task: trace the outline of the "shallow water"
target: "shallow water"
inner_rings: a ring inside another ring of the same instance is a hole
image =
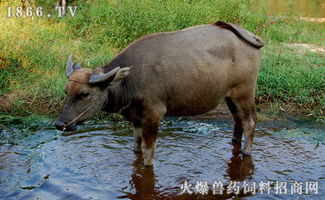
[[[15,134],[4,131],[0,134],[0,199],[157,199],[226,199],[234,196],[244,199],[320,199],[325,197],[325,142],[324,129],[316,127],[294,123],[288,124],[259,124],[255,138],[255,144],[252,157],[242,157],[239,153],[239,146],[230,144],[232,133],[232,122],[225,120],[190,121],[170,118],[162,122],[156,151],[154,167],[143,167],[141,160],[141,155],[132,153],[133,143],[132,132],[126,123],[92,121],[72,133],[63,133],[54,129],[22,135]],[[302,194],[290,194],[290,183],[295,181],[302,182],[303,186]],[[275,194],[276,181],[287,182],[287,194]],[[311,191],[307,196],[305,186],[307,182],[318,182],[318,195]],[[272,187],[269,194],[261,194],[258,185],[261,181],[265,183],[269,181]],[[223,195],[213,194],[213,181],[220,181],[224,186]],[[195,190],[199,182],[207,182],[209,191],[206,195]],[[232,181],[239,181],[239,195],[236,190],[227,192],[227,186]],[[254,192],[246,192],[243,187],[244,181],[256,184]],[[190,190],[193,194],[183,193],[181,186],[186,183],[191,185]]]

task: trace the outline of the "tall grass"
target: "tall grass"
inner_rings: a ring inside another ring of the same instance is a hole
[[[86,36],[94,37],[99,44],[110,42],[115,47],[122,48],[139,37],[151,33],[165,31],[171,31],[185,28],[191,26],[204,23],[211,23],[219,19],[226,21],[239,22],[243,19],[242,11],[247,5],[248,1],[242,0],[223,1],[189,0],[145,0],[139,1],[135,0],[121,1],[112,1],[98,0],[96,4],[100,6],[91,6],[92,2],[84,5],[83,9],[77,18],[70,18],[69,23],[73,29],[74,33],[79,36]]]
[[[324,108],[324,84],[322,74],[324,74],[324,54],[309,52],[299,53],[298,50],[287,47],[286,43],[312,43],[318,45],[324,45],[324,25],[310,22],[305,22],[292,18],[268,17],[265,11],[252,9],[250,0],[110,0],[76,1],[72,2],[79,6],[75,17],[66,17],[58,19],[45,17],[41,18],[5,18],[7,6],[16,6],[21,4],[19,0],[5,0],[0,3],[0,68],[0,102],[4,95],[12,102],[10,112],[19,114],[40,112],[50,114],[57,113],[62,104],[64,97],[63,89],[66,81],[64,71],[65,61],[69,54],[73,54],[75,59],[84,67],[93,67],[100,66],[108,62],[121,50],[133,41],[144,35],[156,32],[177,30],[194,25],[212,23],[218,20],[237,23],[262,37],[266,42],[258,84],[257,98],[266,101],[289,103],[295,103],[316,111],[320,113]],[[43,5],[46,12],[54,12],[50,2],[39,0],[32,5]]]

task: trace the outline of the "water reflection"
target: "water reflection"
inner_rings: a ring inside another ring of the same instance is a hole
[[[196,194],[187,194],[187,193],[176,195],[176,197],[174,193],[167,194],[166,191],[160,191],[156,186],[156,182],[157,182],[154,171],[154,166],[148,167],[144,167],[142,161],[142,153],[135,153],[135,160],[133,163],[134,168],[131,177],[130,184],[135,191],[135,193],[128,193],[124,196],[120,196],[119,198],[125,198],[134,200],[169,199],[200,199],[204,197],[204,199],[226,199],[234,196],[243,197],[252,195],[250,194],[244,194],[243,189],[240,189],[239,194],[229,193],[224,192],[223,194],[214,194],[211,188],[206,195]],[[240,144],[232,144],[232,156],[229,161],[225,176],[230,178],[230,181],[242,181],[251,179],[254,174],[254,166],[252,156],[242,156],[240,152],[241,146]],[[224,186],[224,191],[228,190],[227,189],[227,185]],[[180,188],[173,188],[178,189],[180,193]]]
[[[274,193],[269,195],[254,194],[245,194],[241,188],[238,195],[233,192],[227,194],[227,185],[232,181],[240,182],[240,189],[243,182],[290,181],[319,181],[319,193],[325,191],[324,157],[325,147],[323,129],[319,128],[302,128],[284,129],[282,124],[277,129],[271,128],[258,129],[255,138],[255,143],[252,157],[243,157],[240,153],[240,144],[232,145],[230,141],[232,136],[232,122],[185,121],[173,121],[163,124],[159,137],[154,167],[143,167],[141,154],[132,154],[133,141],[132,132],[126,124],[107,123],[106,125],[85,125],[84,129],[70,134],[61,135],[53,130],[44,131],[15,140],[15,144],[0,144],[0,199],[118,199],[147,200],[152,199],[163,200],[173,199],[178,200],[191,199],[224,199],[245,197],[246,199],[279,198]],[[198,181],[207,181],[209,186],[208,194],[203,195],[196,193],[195,186]],[[212,182],[221,180],[225,192],[221,195],[213,194]],[[282,195],[283,199],[288,198],[321,199],[319,195]],[[186,181],[192,185],[192,194],[185,193],[180,195],[181,186]],[[0,142],[8,141],[0,138]],[[320,141],[318,145],[313,142]]]
[[[156,195],[157,197],[159,193],[160,192],[155,190],[155,182],[156,182],[154,173],[153,166],[149,167],[143,167],[142,160],[142,155],[139,153],[135,153],[136,158],[133,164],[134,168],[134,170],[131,176],[130,185],[135,189],[135,193],[127,195],[128,198],[133,200],[144,199],[153,199]]]
[[[231,181],[243,181],[247,179],[252,179],[252,175],[254,175],[254,166],[252,156],[243,156],[240,152],[241,148],[241,144],[234,144],[233,147],[232,152],[233,156],[232,156],[228,165],[227,173],[226,177],[229,177]]]

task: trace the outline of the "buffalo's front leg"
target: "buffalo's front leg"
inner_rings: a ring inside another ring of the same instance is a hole
[[[158,130],[159,120],[148,119],[144,119],[142,123],[142,140],[141,147],[145,166],[151,166],[153,163],[154,153],[155,153],[157,134]]]

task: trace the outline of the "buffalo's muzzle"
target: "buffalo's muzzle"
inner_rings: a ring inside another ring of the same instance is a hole
[[[55,123],[55,127],[59,130],[63,130],[65,124],[62,122],[58,120],[56,120]]]
[[[61,121],[57,119],[55,122],[55,126],[58,130],[65,131],[74,131],[75,129],[75,124],[73,123],[67,126],[66,127],[66,123],[64,123]]]

